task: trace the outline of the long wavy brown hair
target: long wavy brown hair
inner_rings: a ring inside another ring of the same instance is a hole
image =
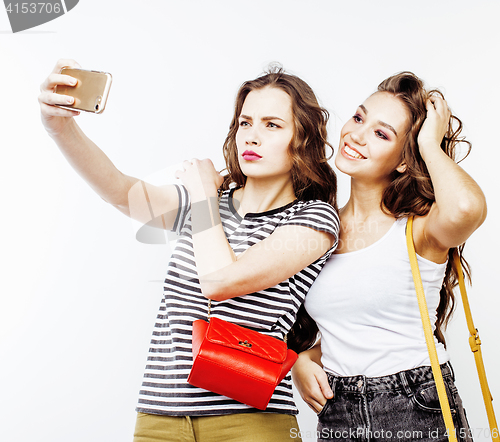
[[[427,99],[433,95],[445,96],[437,89],[427,90],[421,79],[411,72],[402,72],[384,80],[377,88],[377,92],[389,93],[398,98],[408,110],[410,121],[409,127],[405,135],[405,140],[401,159],[407,164],[406,170],[402,173],[394,171],[391,178],[391,182],[385,190],[382,197],[381,208],[386,213],[391,214],[397,218],[426,215],[435,201],[435,195],[430,175],[420,153],[417,141],[418,134],[427,115],[426,106]],[[459,256],[466,276],[470,283],[470,268],[463,256],[464,243],[460,247],[449,249],[446,271],[440,293],[440,300],[437,310],[437,317],[435,335],[438,340],[446,346],[444,332],[453,312],[455,305],[454,287],[458,284],[458,270],[455,264],[455,255]],[[315,342],[318,331],[317,326],[303,307],[299,311],[297,321],[288,335],[289,346],[297,351],[303,351],[311,346]],[[470,152],[472,144],[460,135],[463,127],[461,120],[454,115],[451,115],[446,133],[441,143],[441,148],[452,160],[457,161],[457,146],[462,142],[466,147],[466,152],[460,160],[461,162]]]
[[[294,124],[294,132],[289,148],[289,152],[292,162],[291,174],[294,192],[297,199],[306,201],[317,199],[330,203],[336,208],[336,199],[337,181],[335,173],[327,161],[333,154],[333,149],[327,139],[327,125],[329,117],[328,111],[320,106],[314,93],[307,83],[298,77],[287,73],[280,66],[272,65],[263,75],[254,80],[248,81],[242,84],[236,96],[234,113],[223,148],[223,152],[226,163],[227,174],[221,187],[222,191],[228,189],[233,182],[238,187],[246,185],[246,177],[240,168],[236,143],[236,135],[239,125],[239,119],[245,99],[250,92],[268,87],[280,89],[288,94],[291,99]],[[327,156],[325,151],[328,146],[332,151],[331,155]]]
[[[406,171],[401,174],[395,171],[390,184],[384,191],[381,205],[382,209],[398,218],[409,216],[422,216],[427,214],[435,200],[434,190],[428,170],[420,154],[417,142],[417,136],[426,117],[426,103],[428,98],[433,95],[438,95],[444,98],[443,94],[437,89],[426,90],[422,81],[417,76],[410,72],[402,72],[383,81],[378,87],[378,92],[387,92],[392,94],[403,102],[409,112],[410,118],[410,124],[403,149],[403,160],[407,166]],[[451,248],[448,252],[448,260],[444,280],[440,292],[440,302],[438,306],[435,335],[439,342],[445,343],[444,332],[453,312],[455,304],[454,288],[458,283],[458,270],[455,263],[457,253],[470,283],[470,267],[462,255],[465,243],[456,248]],[[456,147],[461,143],[466,146],[466,152],[460,161],[467,157],[471,149],[471,143],[461,136],[463,126],[461,120],[452,114],[449,121],[447,131],[441,143],[441,148],[452,160],[457,161]]]

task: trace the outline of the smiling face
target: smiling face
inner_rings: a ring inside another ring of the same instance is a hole
[[[377,92],[369,97],[363,104],[359,106],[354,116],[342,127],[339,150],[335,162],[338,169],[354,178],[362,178],[377,181],[390,181],[391,174],[396,170],[402,173],[407,168],[402,162],[402,152],[409,121],[408,111],[402,102],[392,94],[384,92]]]
[[[289,146],[294,133],[294,126],[291,97],[281,89],[271,87],[250,91],[245,100],[239,118],[239,125],[236,135],[236,141],[239,162],[242,172],[249,178],[289,177],[292,164],[289,152]]]

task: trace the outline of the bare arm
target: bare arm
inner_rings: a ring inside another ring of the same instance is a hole
[[[208,298],[219,301],[269,288],[291,277],[321,257],[333,244],[332,235],[301,226],[284,226],[277,229],[268,237],[248,249],[238,257],[234,258],[224,245],[216,232],[223,228],[219,225],[194,236],[195,254],[203,294]],[[220,250],[221,254],[217,254],[216,250]]]
[[[436,199],[429,213],[425,216],[415,221],[415,240],[418,252],[424,255],[429,254],[432,260],[433,251],[447,253],[448,249],[462,244],[483,222],[486,216],[486,203],[484,195],[477,183],[457,164],[441,150],[440,143],[446,130],[450,115],[446,102],[439,97],[434,97],[427,104],[427,118],[420,132],[418,140],[420,152],[425,162],[432,180]]]
[[[142,222],[147,222],[151,220],[151,206],[156,215],[166,214],[161,225],[171,229],[179,203],[175,186],[166,186],[160,187],[143,184],[139,179],[126,175],[119,171],[101,149],[87,137],[73,118],[80,112],[58,108],[55,104],[64,105],[73,103],[72,97],[57,94],[53,92],[57,85],[75,85],[73,78],[59,73],[62,68],[66,66],[80,68],[79,64],[72,60],[59,60],[52,72],[42,84],[39,99],[42,122],[48,133],[55,142],[69,163],[75,170],[102,199],[109,203],[128,216],[132,216]]]
[[[186,172],[177,172],[190,192],[192,208],[193,240],[196,263],[202,291],[205,297],[219,301],[251,293],[271,287],[289,278],[312,263],[325,254],[335,241],[334,235],[303,226],[285,225],[275,230],[270,236],[254,245],[236,258],[225,236],[216,205],[207,203],[207,201],[216,201],[216,193],[222,179],[209,160],[185,162]]]
[[[314,412],[319,413],[328,399],[333,397],[333,393],[328,382],[327,376],[322,367],[321,360],[321,347],[319,341],[315,346],[310,349],[300,353],[298,358],[292,369],[292,375],[293,381],[302,398]]]

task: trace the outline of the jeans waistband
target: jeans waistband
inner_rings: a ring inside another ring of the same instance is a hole
[[[403,390],[408,390],[411,386],[434,380],[432,370],[430,366],[422,366],[412,369],[403,371],[389,375],[378,377],[367,377],[363,375],[351,376],[345,377],[337,376],[327,372],[329,383],[333,391],[341,391],[365,394],[369,392]],[[441,369],[443,378],[450,378],[454,381],[454,374],[451,366],[448,362],[441,365]]]

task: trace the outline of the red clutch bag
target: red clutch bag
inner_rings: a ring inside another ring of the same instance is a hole
[[[196,320],[193,324],[192,340],[193,366],[188,378],[189,384],[223,395],[261,410],[265,410],[276,387],[280,383],[296,361],[298,355],[292,350],[288,349],[286,343],[280,340],[217,318],[210,318],[209,322],[202,320]]]

